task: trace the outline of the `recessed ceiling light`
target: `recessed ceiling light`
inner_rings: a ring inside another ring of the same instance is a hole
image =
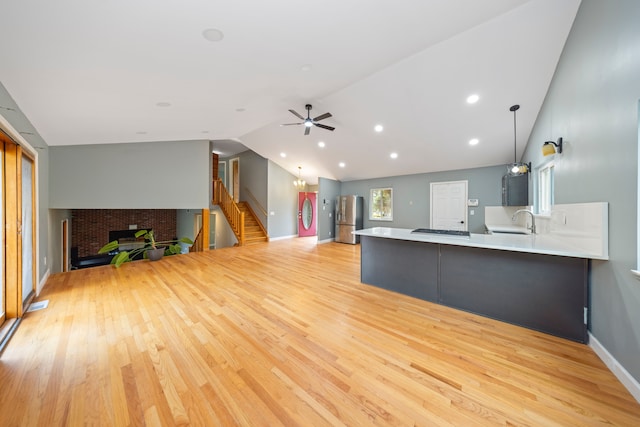
[[[224,39],[224,34],[220,30],[212,28],[208,28],[210,29],[205,29],[202,33],[203,37],[207,40],[211,42],[218,42]]]
[[[398,155],[399,154],[395,152],[391,152],[393,153],[390,153],[390,158],[393,159],[397,159]]]
[[[319,141],[318,143],[318,147],[323,148],[325,147],[325,143],[323,141]]]
[[[136,134],[140,135],[144,135],[148,133],[145,131],[137,131]]]
[[[375,125],[374,128],[375,132],[378,132],[379,133],[383,131],[384,127],[382,125],[378,124],[379,125]]]
[[[282,158],[286,158],[287,155],[285,154],[287,153],[281,152],[280,155]]]
[[[171,103],[167,102],[158,102],[156,105],[156,106],[161,107],[170,107],[171,105]]]
[[[301,71],[306,72],[307,72],[311,71],[313,67],[312,66],[311,64],[305,64],[301,66]]]
[[[479,142],[480,141],[476,138],[472,138],[474,139],[469,140],[469,145],[472,145],[473,146],[478,144]]]
[[[477,94],[473,94],[469,96],[468,96],[466,100],[467,103],[471,104],[475,104],[479,100],[479,96]]]
[[[339,165],[339,167],[343,168],[347,165],[343,162],[340,162]]]

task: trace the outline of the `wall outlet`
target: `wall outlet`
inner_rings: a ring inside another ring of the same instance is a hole
[[[43,262],[46,267],[47,264],[47,258],[45,255],[43,258]]]
[[[129,230],[137,230],[138,227],[137,224],[130,224],[129,226]]]

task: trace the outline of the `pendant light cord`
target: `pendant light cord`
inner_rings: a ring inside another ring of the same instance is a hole
[[[516,122],[516,112],[514,109],[514,163],[518,162],[517,161],[517,141]]]
[[[514,115],[514,163],[517,163],[517,142],[516,121],[516,111],[521,107],[517,104],[510,107],[510,111],[513,111]]]

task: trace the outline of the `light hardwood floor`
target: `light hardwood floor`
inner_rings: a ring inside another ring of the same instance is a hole
[[[305,238],[170,257],[157,262],[140,261],[115,269],[109,266],[52,275],[38,300],[49,299],[49,308],[28,313],[0,360],[0,426],[158,425],[231,426],[413,425],[428,426],[519,426],[640,425],[640,406],[587,346],[360,284],[359,247],[334,243],[316,245],[314,239]]]

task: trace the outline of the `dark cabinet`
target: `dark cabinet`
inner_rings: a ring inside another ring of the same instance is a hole
[[[502,177],[502,206],[526,206],[529,204],[528,195],[528,186],[529,176],[528,174],[518,175],[511,175],[507,174]]]
[[[581,258],[463,246],[451,244],[399,240],[381,237],[361,236],[361,282],[422,299],[584,343],[587,339],[587,321],[589,260]]]

